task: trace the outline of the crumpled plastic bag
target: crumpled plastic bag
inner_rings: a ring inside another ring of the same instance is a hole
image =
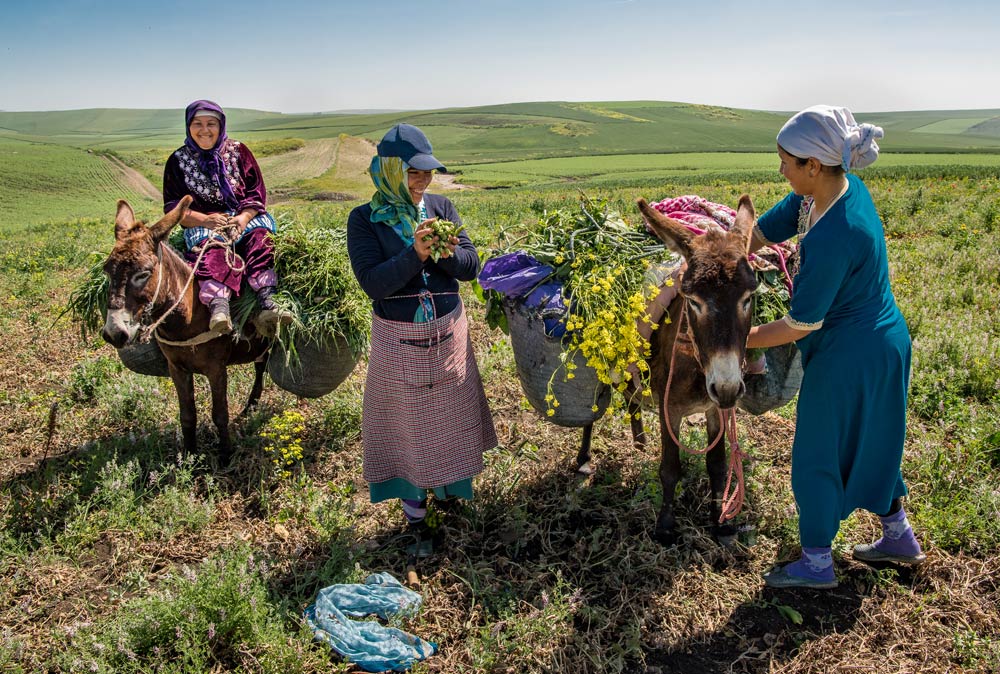
[[[406,671],[416,663],[429,657],[437,652],[437,645],[398,629],[385,626],[373,621],[351,620],[348,616],[358,617],[376,615],[383,619],[396,615],[409,615],[417,612],[423,602],[420,595],[406,588],[388,573],[371,574],[363,584],[339,584],[320,589],[316,602],[305,609],[304,616],[316,639],[324,641],[340,655],[362,669],[369,672]]]

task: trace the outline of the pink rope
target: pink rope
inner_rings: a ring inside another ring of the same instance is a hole
[[[684,329],[686,325],[690,329],[686,303],[683,308],[677,334],[674,339],[668,371],[668,378],[663,396],[664,420],[670,437],[681,450],[694,455],[705,454],[713,449],[728,431],[730,443],[729,467],[726,485],[722,497],[721,512],[719,520],[720,524],[734,517],[741,512],[745,499],[745,484],[743,468],[743,460],[749,456],[740,449],[735,408],[725,410],[719,409],[720,430],[715,439],[703,450],[692,449],[683,444],[674,432],[669,417],[669,394],[673,378],[675,361],[678,344],[682,334],[687,334],[692,344],[698,366],[704,371],[694,339]],[[736,489],[730,495],[734,474],[736,478]]]

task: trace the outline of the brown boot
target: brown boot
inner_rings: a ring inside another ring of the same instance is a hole
[[[267,330],[272,330],[279,325],[287,325],[291,323],[293,319],[291,312],[282,308],[274,301],[273,295],[277,289],[273,286],[266,286],[259,289],[256,293],[261,310],[257,321]]]
[[[228,298],[213,298],[209,306],[210,314],[209,330],[221,335],[230,333],[233,329],[233,324],[230,315],[230,308]]]

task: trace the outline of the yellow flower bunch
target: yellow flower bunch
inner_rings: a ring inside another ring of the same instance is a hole
[[[593,368],[599,381],[623,393],[636,371],[643,377],[648,370],[649,344],[638,331],[639,322],[652,323],[647,311],[647,302],[660,291],[644,277],[651,261],[658,261],[669,255],[663,244],[649,235],[642,225],[631,226],[604,200],[591,200],[584,197],[578,211],[563,209],[544,213],[537,228],[518,241],[519,246],[540,261],[554,267],[553,277],[563,283],[563,294],[570,308],[564,319],[566,331],[562,364],[552,376],[574,380],[578,353],[588,368]],[[546,402],[548,416],[553,416],[560,402],[553,396],[551,379]],[[620,408],[623,401],[614,396],[612,408]]]
[[[265,441],[265,447],[280,478],[288,478],[291,474],[289,468],[303,458],[302,434],[305,430],[305,417],[299,412],[292,409],[270,419],[260,434]]]

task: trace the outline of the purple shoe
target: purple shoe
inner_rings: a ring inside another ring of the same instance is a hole
[[[876,543],[870,544],[860,544],[855,546],[853,550],[853,555],[854,559],[865,562],[894,562],[912,565],[918,565],[926,560],[926,556],[921,550],[913,555],[901,554],[884,551],[878,548]]]
[[[768,587],[777,588],[797,588],[820,589],[833,589],[838,587],[838,582],[835,578],[832,580],[821,580],[789,574],[787,570],[790,565],[775,569],[763,575],[763,579]]]

